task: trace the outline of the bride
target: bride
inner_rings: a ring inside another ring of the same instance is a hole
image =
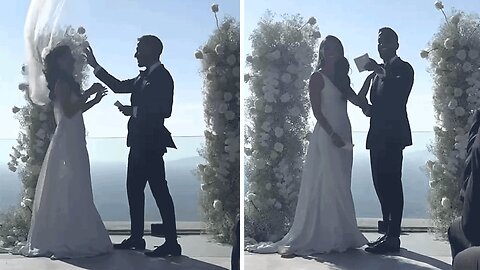
[[[94,204],[91,183],[89,159],[86,146],[84,121],[82,114],[100,102],[107,90],[100,84],[96,83],[82,94],[79,83],[74,80],[73,74],[75,61],[68,46],[57,46],[45,57],[45,75],[50,99],[53,103],[55,119],[57,126],[48,148],[38,180],[32,212],[32,218],[27,243],[20,252],[26,256],[45,256],[53,258],[73,258],[93,256],[109,252],[113,247],[108,233]],[[95,94],[94,98],[87,102],[90,96]]]
[[[333,36],[327,36],[321,43],[319,53],[319,63],[317,69],[311,76],[309,84],[310,99],[314,115],[317,121],[309,143],[303,172],[294,221],[290,230],[281,240],[275,243],[262,243],[245,247],[247,251],[259,253],[275,253],[304,256],[321,253],[336,252],[343,252],[348,249],[361,247],[367,244],[367,240],[358,229],[351,190],[351,176],[353,159],[352,136],[351,127],[347,112],[347,100],[362,108],[366,108],[367,104],[365,96],[374,75],[368,76],[358,96],[350,87],[349,68],[348,60],[344,56],[344,49],[339,39]]]

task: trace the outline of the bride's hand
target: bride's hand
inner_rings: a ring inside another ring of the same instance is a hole
[[[85,94],[89,96],[90,96],[97,93],[98,92],[106,89],[107,88],[102,85],[103,84],[98,83],[94,83],[89,89],[85,91]]]
[[[102,86],[103,88],[96,92],[96,97],[95,95],[94,101],[97,103],[99,103],[104,96],[106,96],[108,91],[107,91],[105,87]]]
[[[345,143],[339,135],[334,132],[331,136],[333,142],[335,146],[336,146],[340,148],[346,145],[345,144]]]

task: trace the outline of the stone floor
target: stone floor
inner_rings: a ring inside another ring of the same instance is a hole
[[[143,253],[134,251],[115,251],[108,255],[82,259],[62,260],[52,260],[48,258],[26,258],[22,256],[7,254],[0,254],[0,270],[21,270],[28,269],[43,270],[78,269],[119,270],[142,270],[157,269],[180,270],[217,270],[230,269],[230,262],[231,246],[218,244],[213,241],[206,235],[184,235],[179,237],[179,242],[182,246],[183,250],[183,256],[167,259],[146,257]],[[163,239],[146,235],[147,249],[151,249],[163,243]],[[126,237],[122,235],[111,235],[111,239],[115,243],[119,242]]]
[[[244,269],[267,270],[273,269],[278,270],[285,270],[289,269],[304,270],[310,269],[321,270],[392,270],[428,270],[432,269],[451,270],[451,256],[448,242],[437,240],[434,235],[422,232],[402,235],[402,250],[397,254],[387,255],[375,255],[367,253],[361,249],[349,251],[344,253],[317,255],[306,258],[299,257],[291,258],[283,258],[277,254],[262,255],[258,254],[244,253]],[[369,240],[374,240],[378,237],[378,233],[364,233]]]

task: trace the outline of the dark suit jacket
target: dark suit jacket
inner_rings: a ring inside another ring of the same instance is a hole
[[[407,101],[413,85],[414,75],[414,71],[410,64],[398,58],[385,67],[386,75],[383,79],[377,75],[374,79],[370,91],[371,110],[370,115],[370,128],[367,137],[367,149],[379,147],[384,147],[389,144],[396,144],[403,147],[412,145],[412,136],[406,109]]]
[[[478,110],[475,114],[475,120],[469,134],[469,142],[467,148],[467,153],[468,153],[466,161],[465,180],[461,193],[461,200],[463,201],[462,222],[463,230],[467,239],[475,246],[480,246],[480,138],[479,134],[480,118],[480,113]]]
[[[150,71],[141,71],[139,75],[135,78],[123,81],[118,80],[107,72],[102,68],[95,75],[110,88],[114,93],[131,93],[131,106],[137,106],[137,117],[131,116],[128,123],[127,147],[142,146],[168,148],[176,148],[170,133],[164,125],[164,119],[170,117],[172,112],[174,83],[173,78],[162,64]]]

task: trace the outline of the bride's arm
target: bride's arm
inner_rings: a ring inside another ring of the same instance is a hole
[[[58,98],[62,108],[66,116],[70,118],[74,116],[78,112],[82,110],[85,105],[86,101],[88,100],[89,96],[88,94],[82,94],[78,100],[73,102],[71,100],[71,94],[72,92],[69,85],[65,81],[57,81],[55,86],[55,90],[54,90],[56,98]]]
[[[323,114],[321,110],[321,92],[323,89],[325,84],[322,75],[319,73],[313,73],[310,78],[309,83],[309,94],[311,105],[313,112],[314,116],[325,131],[331,136],[335,133],[332,128],[328,121]]]
[[[372,81],[375,75],[375,73],[371,73],[366,79],[361,89],[357,95],[354,90],[350,87],[345,92],[344,94],[349,101],[353,104],[359,107],[363,110],[364,110],[369,106],[366,96],[370,88],[371,84]]]

